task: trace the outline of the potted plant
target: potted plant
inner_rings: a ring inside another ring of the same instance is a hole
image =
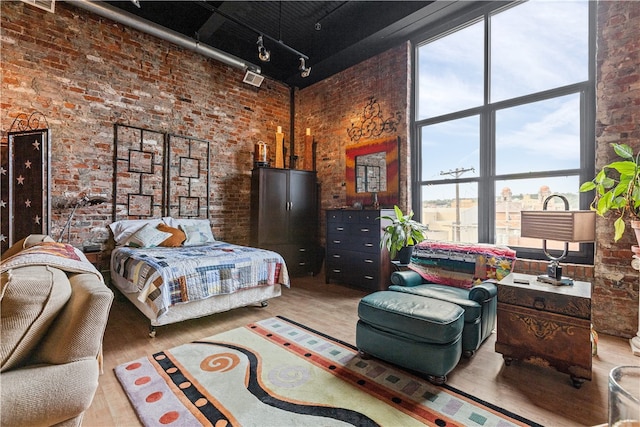
[[[426,239],[425,233],[428,229],[426,226],[412,219],[414,214],[412,210],[406,216],[396,204],[394,207],[395,217],[387,216],[381,216],[380,219],[390,221],[390,224],[383,227],[383,236],[380,243],[381,248],[386,248],[390,253],[391,259],[395,259],[396,255],[399,255],[399,261],[403,264],[409,264],[414,245]]]
[[[595,190],[595,196],[590,208],[602,217],[612,211],[617,217],[614,223],[614,241],[618,241],[622,236],[625,230],[625,219],[630,218],[632,228],[636,229],[636,237],[640,243],[640,166],[639,162],[640,154],[634,155],[633,150],[626,144],[613,143],[612,146],[616,154],[621,158],[602,167],[593,180],[583,183],[580,187],[580,192]]]

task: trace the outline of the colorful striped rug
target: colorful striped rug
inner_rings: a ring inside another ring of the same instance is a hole
[[[143,424],[147,426],[317,426],[357,425],[362,426],[410,426],[414,425],[459,426],[517,426],[537,424],[447,386],[436,386],[421,378],[375,359],[362,360],[354,347],[285,318],[274,317],[117,366],[115,372]]]

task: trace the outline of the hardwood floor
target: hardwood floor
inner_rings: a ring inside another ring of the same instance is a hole
[[[113,372],[115,366],[155,352],[173,347],[247,324],[254,321],[280,315],[355,345],[355,330],[358,300],[368,292],[342,286],[324,283],[324,276],[294,278],[290,289],[284,289],[281,297],[271,300],[266,308],[247,307],[158,328],[157,338],[148,338],[148,320],[127,300],[119,295],[117,290],[104,339],[104,372],[92,405],[85,415],[82,426],[133,426],[140,425],[136,415]],[[607,414],[607,378],[610,370],[617,365],[640,365],[640,358],[632,356],[627,339],[601,335],[598,354],[593,360],[593,380],[585,382],[581,389],[572,388],[568,375],[559,373],[554,370],[514,361],[510,367],[504,365],[502,356],[494,351],[495,337],[494,333],[482,346],[472,359],[463,359],[448,377],[448,384],[461,390],[544,425],[551,426],[587,426],[605,423]]]

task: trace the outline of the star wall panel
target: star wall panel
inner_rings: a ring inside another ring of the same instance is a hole
[[[49,234],[50,225],[49,186],[50,175],[49,166],[49,131],[45,130],[10,132],[8,142],[0,169],[2,177],[2,198],[0,202],[3,218],[0,237],[3,251],[19,240],[31,234]]]

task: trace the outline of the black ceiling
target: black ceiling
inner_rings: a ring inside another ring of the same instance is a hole
[[[106,3],[170,29],[205,44],[240,58],[261,68],[263,74],[292,86],[303,88],[378,54],[409,38],[411,34],[477,2],[451,0],[423,1],[149,1],[141,0],[139,9],[132,1],[110,1]],[[257,38],[261,33],[264,37],[264,45],[271,53],[271,61],[262,63],[257,56]],[[312,67],[310,75],[303,79],[298,68],[300,63],[298,53],[309,56],[305,66]]]

